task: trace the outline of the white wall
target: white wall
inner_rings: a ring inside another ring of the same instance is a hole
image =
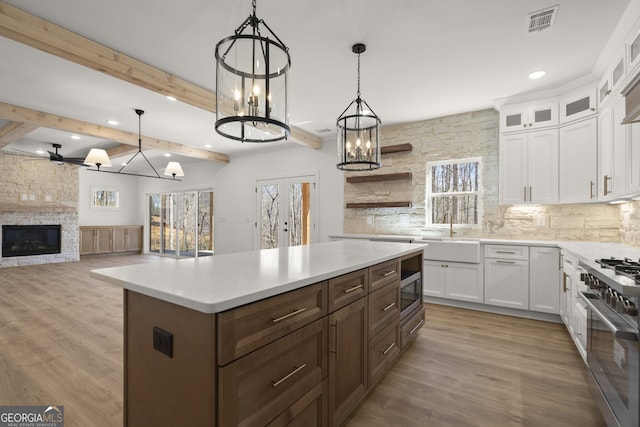
[[[254,249],[255,236],[256,204],[255,188],[256,180],[272,177],[280,177],[302,173],[318,173],[318,217],[317,221],[319,241],[328,241],[328,234],[343,233],[343,174],[336,169],[336,151],[334,139],[329,139],[324,142],[322,150],[314,150],[294,144],[272,145],[259,149],[257,153],[232,156],[229,164],[204,163],[183,166],[185,174],[181,182],[171,182],[163,180],[138,178],[138,223],[143,223],[146,210],[144,196],[149,193],[182,190],[214,189],[214,216],[215,250],[216,254],[244,251]]]
[[[144,223],[141,220],[138,186],[138,178],[130,176],[101,173],[89,171],[83,167],[79,167],[79,208],[79,226],[94,225],[140,225]],[[96,209],[90,207],[91,188],[98,187],[109,189],[114,189],[120,191],[120,208],[116,209]]]

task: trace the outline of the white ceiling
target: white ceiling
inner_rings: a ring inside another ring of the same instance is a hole
[[[381,118],[384,125],[415,121],[492,107],[494,99],[558,87],[590,73],[630,0],[454,0],[442,1],[408,0],[257,0],[257,13],[290,49],[292,64],[289,87],[291,124],[325,138],[332,133],[337,117],[355,96],[357,59],[350,46],[358,41],[368,45],[361,57],[361,90],[362,96]],[[142,134],[200,148],[209,143],[212,151],[233,155],[275,144],[241,144],[218,136],[214,131],[215,114],[182,103],[168,101],[164,96],[0,37],[0,101],[106,126],[106,119],[118,119],[118,128],[137,134],[138,120],[133,108],[143,108]],[[8,0],[9,4],[203,87],[215,91],[214,44],[231,33],[251,12],[250,0],[114,0],[101,2],[81,0]],[[49,149],[47,142],[61,142],[63,155],[82,156],[92,147],[108,147],[116,143],[87,137],[76,142],[63,132],[40,128],[4,149],[33,152],[37,148]],[[559,4],[559,11],[553,28],[529,35],[526,30],[527,14]],[[548,75],[536,81],[527,79],[528,72],[544,68]],[[187,164],[193,161],[174,154],[174,158]],[[155,151],[148,153],[154,158],[163,154]]]

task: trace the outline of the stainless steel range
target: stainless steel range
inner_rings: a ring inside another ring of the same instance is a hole
[[[640,394],[639,317],[638,312],[640,296],[640,261],[626,259],[602,258],[593,263],[580,261],[580,265],[585,271],[581,278],[588,287],[588,291],[582,293],[588,308],[587,329],[587,361],[594,380],[596,397],[608,426],[635,427],[640,426]]]

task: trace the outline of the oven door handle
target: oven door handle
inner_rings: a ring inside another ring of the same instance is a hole
[[[582,292],[583,300],[587,306],[611,331],[617,339],[632,341],[638,341],[637,331],[631,328],[626,328],[618,326],[609,318],[602,313],[601,308],[615,313],[603,302],[598,299],[598,297],[590,293]],[[597,305],[603,305],[600,309]]]

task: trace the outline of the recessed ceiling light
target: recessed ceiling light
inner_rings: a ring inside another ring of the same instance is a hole
[[[43,150],[38,149],[37,151],[36,149],[36,153],[38,154],[42,154],[40,155],[47,153]]]
[[[167,95],[166,98],[171,101],[176,101],[176,98],[170,95]]]
[[[171,154],[169,153],[165,153],[164,156],[167,157],[171,157]]]
[[[204,144],[204,147],[207,148],[212,148],[212,145],[210,144]]]
[[[546,71],[544,70],[537,70],[531,73],[527,76],[531,79],[538,79],[542,77],[546,74]]]
[[[78,140],[82,138],[78,135],[71,135],[70,138],[76,140]]]
[[[114,126],[119,124],[119,122],[115,120],[107,120],[107,123],[111,125],[115,125]]]

